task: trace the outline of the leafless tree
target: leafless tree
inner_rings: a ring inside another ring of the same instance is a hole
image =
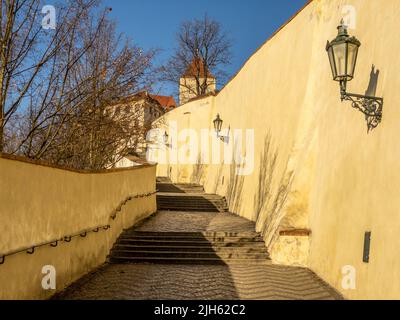
[[[0,72],[0,151],[4,150],[4,142],[3,135],[8,122],[12,120],[14,116],[20,116],[19,111],[37,99],[36,93],[41,90],[45,93],[47,100],[54,100],[54,85],[45,88],[46,84],[60,80],[69,68],[69,64],[60,67],[60,54],[72,35],[76,32],[76,27],[79,20],[94,3],[93,1],[70,3],[59,10],[58,23],[57,29],[53,31],[47,31],[42,28],[41,21],[42,17],[41,12],[43,2],[35,0],[3,0],[1,4],[1,10],[0,57],[1,61]],[[37,114],[40,123],[40,117],[49,117],[51,113],[44,116],[46,107]]]
[[[162,68],[162,80],[176,85],[176,89],[182,86],[191,94],[195,96],[201,96],[207,93],[211,82],[206,80],[213,76],[220,82],[224,82],[227,76],[224,67],[231,63],[231,48],[232,44],[228,35],[223,29],[220,23],[210,19],[207,15],[202,19],[196,19],[192,21],[186,21],[182,23],[177,34],[177,39],[178,45],[172,57]],[[184,75],[189,73],[195,79],[195,86],[192,82],[188,83],[180,83],[180,78]]]
[[[107,18],[107,10],[100,10],[98,0],[72,0],[57,6],[57,28],[53,30],[43,30],[41,23],[41,10],[43,3],[39,0],[2,0],[1,15],[1,35],[0,104],[1,108],[0,127],[0,151],[16,154],[21,154],[32,159],[44,159],[53,163],[71,166],[83,169],[97,169],[109,166],[123,155],[137,133],[134,128],[136,113],[124,113],[124,117],[108,111],[109,106],[122,97],[142,88],[148,84],[148,76],[154,52],[144,52],[116,33],[114,24]]]

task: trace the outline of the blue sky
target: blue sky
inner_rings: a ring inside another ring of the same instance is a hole
[[[232,63],[226,70],[230,76],[234,75],[253,52],[276,30],[305,4],[307,0],[170,0],[103,0],[104,5],[112,8],[111,17],[116,20],[119,31],[127,35],[138,45],[145,49],[158,48],[164,50],[158,55],[156,63],[160,63],[168,59],[176,45],[176,33],[182,21],[203,17],[207,13],[209,17],[219,21],[233,40],[233,58]],[[167,86],[160,90],[162,94],[172,94],[171,89]]]

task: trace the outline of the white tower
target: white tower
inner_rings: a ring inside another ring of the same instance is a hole
[[[194,59],[180,79],[180,86],[179,95],[180,105],[182,105],[194,98],[203,94],[211,93],[216,91],[216,80],[214,76],[210,73],[209,73],[202,60],[198,58]]]

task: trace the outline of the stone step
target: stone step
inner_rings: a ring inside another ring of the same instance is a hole
[[[200,212],[204,213],[211,212],[226,212],[227,210],[215,208],[216,207],[204,208],[191,207],[187,207],[181,208],[183,207],[178,207],[168,206],[170,207],[164,206],[158,206],[158,210],[161,211],[179,211],[196,212]]]
[[[182,204],[184,205],[176,204],[172,204],[174,203],[168,204],[161,203],[157,202],[157,207],[159,211],[182,211],[197,212],[195,211],[202,212],[227,212],[228,210],[225,206],[221,205],[209,205],[187,204]]]
[[[122,234],[119,240],[135,240],[133,241],[142,240],[165,241],[171,241],[175,242],[180,241],[195,241],[200,242],[202,241],[208,243],[217,243],[215,242],[224,243],[237,243],[235,242],[242,243],[261,242],[264,240],[260,236],[246,237],[241,237],[237,236],[235,237],[223,236],[219,237],[211,236],[196,237],[186,236],[179,236],[173,237],[165,236],[138,236],[126,234]]]
[[[220,203],[224,204],[226,202],[220,199],[186,199],[178,198],[180,199],[170,198],[157,198],[158,203],[159,202],[170,203],[180,203],[187,204],[185,203],[204,204],[209,204]]]
[[[118,249],[113,249],[110,255],[112,258],[125,257],[153,257],[164,258],[164,257],[177,259],[184,258],[204,258],[237,259],[268,259],[269,255],[266,253],[245,253],[233,251],[234,252],[213,252],[191,251],[137,251]]]
[[[221,207],[226,208],[226,204],[222,202],[204,202],[200,201],[198,202],[193,201],[191,202],[187,201],[183,202],[179,201],[173,202],[175,201],[167,201],[157,200],[157,204],[160,205],[166,206],[170,206],[183,207],[181,208],[188,207]]]
[[[193,251],[137,251],[118,249],[113,249],[110,253],[110,258],[127,257],[135,258],[138,257],[170,258],[180,259],[183,258],[187,258],[202,259],[206,258],[233,259],[269,259],[269,254],[265,252],[244,253],[235,251],[229,252],[215,252]]]
[[[190,238],[195,237],[240,237],[245,238],[243,237],[248,237],[252,238],[257,237],[261,238],[260,234],[254,231],[244,231],[239,232],[233,231],[213,231],[191,232],[171,232],[139,231],[127,229],[122,233],[132,236],[139,236],[137,237],[146,236],[158,237],[160,236],[164,238],[167,237],[175,238],[180,236],[181,237],[186,237]]]
[[[203,265],[227,265],[225,264],[234,265],[268,265],[272,264],[272,261],[268,259],[227,259],[223,260],[217,257],[213,258],[180,258],[180,259],[164,257],[165,258],[153,257],[137,257],[133,258],[120,256],[121,257],[110,257],[108,260],[109,263],[118,264],[135,264],[139,263],[160,264],[174,264]]]
[[[180,200],[178,199],[187,200],[187,199],[196,200],[202,199],[209,200],[222,200],[226,199],[222,197],[217,195],[207,194],[177,194],[171,193],[173,194],[168,193],[164,193],[158,192],[157,194],[157,198],[162,199],[162,198],[167,199],[175,199]]]
[[[156,180],[157,182],[164,183],[172,184],[172,182],[170,178],[168,177],[157,177]]]
[[[268,254],[266,247],[256,246],[241,246],[233,247],[221,246],[217,247],[209,246],[181,246],[177,245],[161,246],[148,246],[125,244],[118,244],[114,246],[113,250],[119,251],[120,250],[124,251],[141,252],[145,252],[149,251],[154,252],[194,252],[217,253],[258,253],[264,253]]]
[[[180,206],[199,207],[203,206],[220,207],[227,207],[225,202],[220,201],[196,201],[184,201],[176,200],[178,201],[171,200],[165,201],[167,200],[157,200],[157,204],[167,205]]]
[[[239,264],[243,265],[250,264],[270,264],[271,262],[268,251],[261,235],[254,231],[235,232],[231,231],[178,232],[162,232],[140,231],[131,229],[124,231],[111,251],[107,261],[111,263],[141,263],[194,264]],[[214,194],[205,194],[202,186],[194,184],[180,184],[176,185],[166,182],[162,179],[158,179],[157,186],[157,206],[159,211],[202,212],[228,212],[228,206],[225,198]]]
[[[159,191],[158,190],[157,195],[159,198],[174,198],[189,199],[191,198],[196,199],[200,198],[209,199],[225,199],[225,198],[215,194],[211,194],[201,193],[202,194],[194,193],[183,193],[185,194],[179,193],[165,193]]]
[[[204,194],[200,196],[193,194],[186,194],[182,195],[175,193],[168,194],[162,193],[157,193],[157,206],[159,210],[172,211],[187,211],[210,212],[228,212],[228,206],[225,198],[215,195]]]
[[[218,212],[222,213],[227,211],[224,207],[214,206],[190,206],[172,205],[174,204],[169,205],[157,204],[158,206],[158,210],[161,211],[176,211],[180,212],[191,211],[189,212],[195,211],[199,211],[206,212],[210,209],[210,212],[218,213]]]
[[[161,205],[170,206],[192,207],[226,207],[226,205],[222,202],[199,201],[167,201],[157,200],[157,204]]]
[[[190,202],[209,203],[226,203],[225,199],[221,198],[212,198],[198,197],[196,198],[183,196],[179,197],[169,196],[163,196],[157,195],[157,199],[158,201],[171,202],[176,202],[185,203]]]
[[[139,239],[128,239],[130,238],[123,239],[123,238],[118,241],[118,244],[125,245],[130,245],[146,247],[147,246],[167,247],[172,246],[183,247],[181,246],[203,247],[207,248],[214,247],[212,248],[227,247],[259,247],[264,248],[266,244],[262,241],[248,241],[226,242],[222,242],[218,241],[216,242],[212,242],[201,240],[165,240]]]
[[[204,193],[204,189],[201,185],[191,184],[179,184],[161,183],[157,183],[156,186],[156,190],[157,188],[158,192],[165,193],[180,193],[178,194],[193,193],[200,194]]]

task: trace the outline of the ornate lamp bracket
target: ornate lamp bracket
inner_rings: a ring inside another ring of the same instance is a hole
[[[376,97],[372,96],[367,96],[358,94],[348,93],[346,91],[346,82],[342,80],[341,85],[341,101],[349,101],[352,103],[352,107],[362,112],[365,116],[367,124],[368,132],[374,129],[380,124],[382,120],[383,108],[383,98]]]

